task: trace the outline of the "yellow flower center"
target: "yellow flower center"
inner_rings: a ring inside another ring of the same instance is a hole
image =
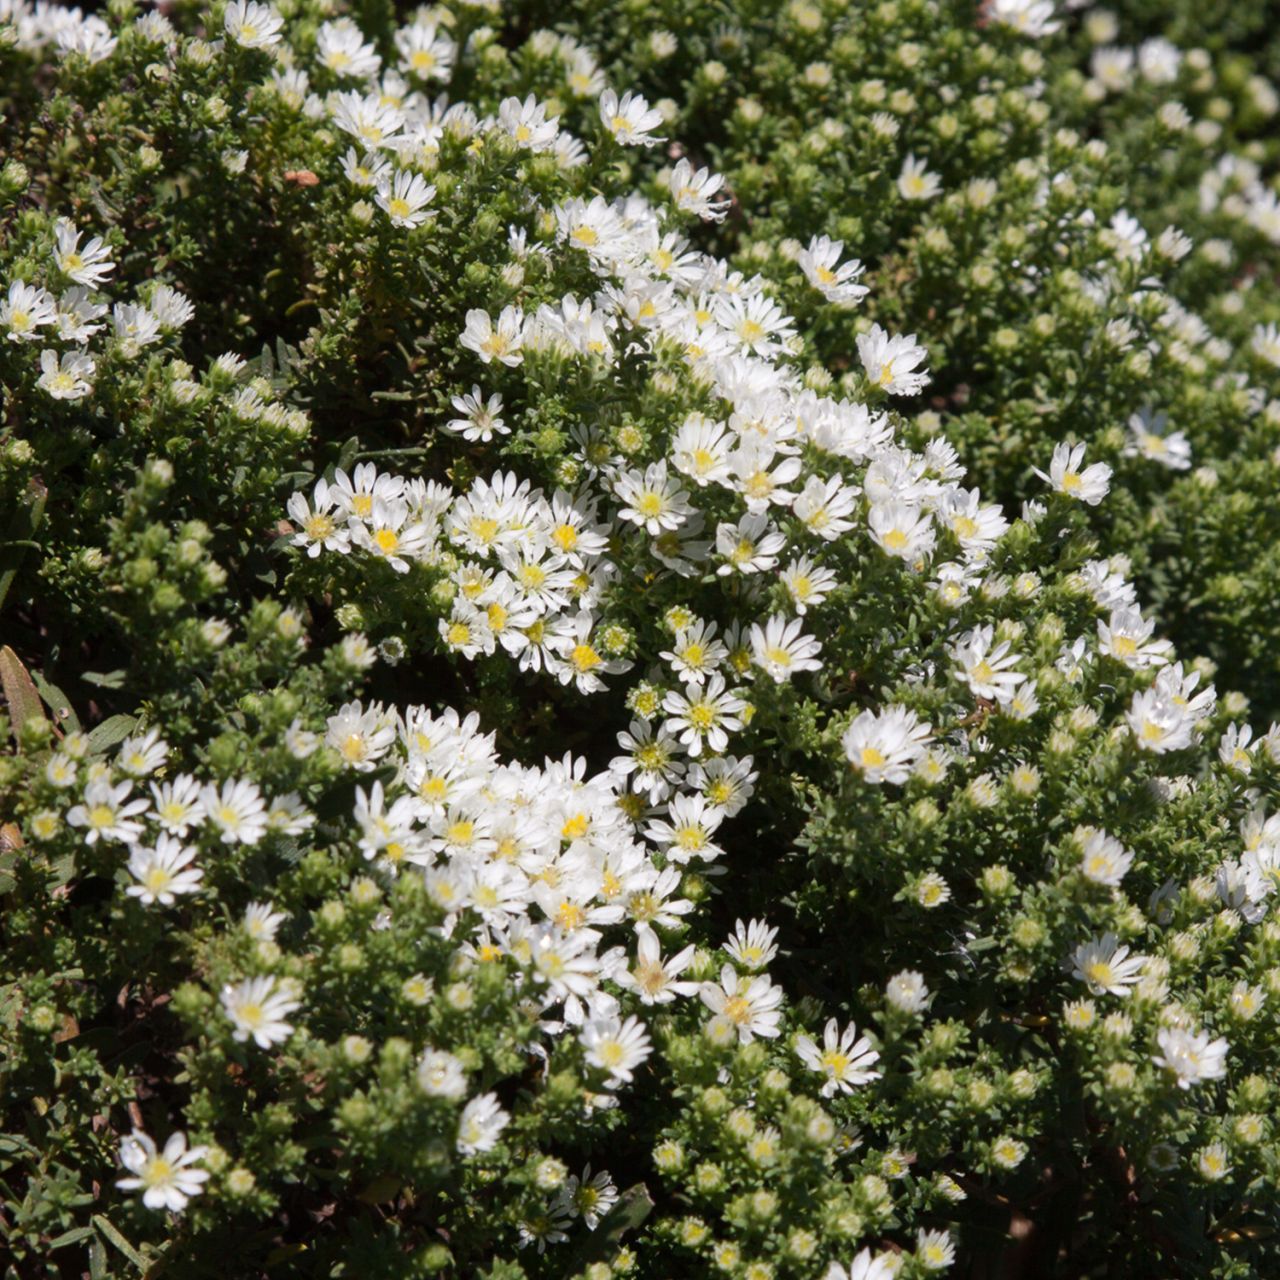
[[[428,776],[423,779],[418,788],[420,796],[430,803],[437,804],[442,803],[448,794],[449,785],[447,780],[439,776]]]
[[[602,1064],[608,1067],[616,1067],[625,1059],[625,1051],[622,1045],[616,1040],[608,1040],[598,1046],[596,1052]],[[597,1197],[592,1188],[581,1188],[579,1194],[579,1203],[585,1203],[583,1207],[589,1207],[594,1204]]]
[[[499,525],[497,521],[491,518],[477,516],[472,518],[469,523],[469,529],[473,536],[483,543],[489,544],[497,537],[499,530]]]
[[[649,995],[656,995],[664,989],[667,980],[665,971],[662,965],[656,961],[639,964],[633,972],[633,977],[640,988]]]
[[[581,673],[587,673],[601,664],[602,659],[595,649],[586,643],[580,643],[575,645],[570,655],[571,664]]]
[[[713,707],[705,703],[698,703],[691,706],[688,713],[688,719],[693,726],[700,730],[706,731],[713,727],[717,720],[717,713]]]
[[[788,650],[776,645],[767,647],[765,656],[770,663],[788,669],[793,663],[793,657]]]
[[[583,909],[577,904],[567,901],[560,904],[556,914],[556,922],[562,929],[569,931],[580,927],[586,922],[586,915]]]
[[[264,1021],[264,1012],[261,1005],[255,1002],[248,1002],[238,1006],[238,1019],[252,1029],[260,1027]]]

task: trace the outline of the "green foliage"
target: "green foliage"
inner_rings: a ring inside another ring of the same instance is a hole
[[[1274,1056],[1279,1005],[1280,727],[1253,734],[1280,705],[1276,214],[1273,59],[1253,9],[1052,13],[1052,5],[931,3],[460,3],[416,11],[313,0],[145,11],[119,0],[100,17],[13,5],[0,23],[0,688],[0,1257],[7,1276],[728,1277],[911,1280],[944,1271],[997,1276],[1268,1276],[1278,1265]]]
[[[596,50],[612,79],[668,102],[669,131],[682,150],[723,172],[737,206],[710,242],[748,273],[759,271],[777,285],[815,354],[835,373],[850,367],[852,333],[874,320],[895,331],[916,332],[929,347],[932,379],[923,399],[985,493],[1009,505],[1024,498],[1046,439],[1080,440],[1117,469],[1117,494],[1097,518],[1109,550],[1129,555],[1137,581],[1179,648],[1239,672],[1265,717],[1280,710],[1280,646],[1265,604],[1277,591],[1276,487],[1280,428],[1276,361],[1258,358],[1253,333],[1280,316],[1274,281],[1280,240],[1274,209],[1276,95],[1265,62],[1227,51],[1260,17],[1257,5],[1234,5],[1230,20],[1184,5],[1154,28],[1140,5],[1069,18],[1035,44],[999,22],[975,25],[970,6],[907,0],[867,7],[799,1],[784,6],[736,4],[728,21],[719,5],[521,5],[537,20],[558,22]],[[840,240],[866,267],[871,293],[855,312],[824,304],[795,265],[796,249],[819,234]],[[1182,433],[1189,444],[1189,470],[1173,470],[1169,452],[1134,456],[1134,415],[1146,431]],[[897,183],[908,156],[924,162],[939,181],[937,195],[909,197]],[[548,55],[534,83],[546,93],[565,94],[565,63]],[[1159,237],[1171,226],[1195,244],[1188,258]],[[648,153],[649,169],[669,163],[665,153]]]

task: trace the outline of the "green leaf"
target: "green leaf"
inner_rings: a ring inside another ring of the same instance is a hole
[[[113,671],[104,673],[90,672],[83,673],[81,677],[85,682],[101,688],[116,689],[121,688],[127,675],[127,669],[118,669]]]
[[[146,1270],[148,1263],[134,1247],[104,1215],[98,1214],[92,1220],[99,1233],[142,1272]]]
[[[131,733],[137,723],[137,718],[126,714],[118,714],[110,717],[94,728],[89,735],[89,747],[91,753],[99,753],[119,744]]]
[[[0,575],[0,606],[1,608],[15,578],[26,549],[33,545],[32,538],[42,521],[48,497],[47,487],[36,478],[29,480],[26,500],[18,505],[12,517],[6,537],[0,547],[10,565]]]
[[[42,703],[37,689],[25,667],[11,648],[5,645],[0,651],[0,681],[8,707],[12,730],[16,741],[22,725],[31,717],[43,715]]]
[[[82,1226],[68,1230],[49,1242],[48,1247],[51,1251],[76,1243],[88,1237],[94,1236],[95,1232],[93,1226]]]
[[[41,696],[54,714],[55,723],[68,725],[73,731],[79,731],[81,727],[79,719],[66,696],[58,687],[47,681],[39,671],[32,671],[31,676]]]
[[[336,466],[344,470],[349,470],[361,448],[361,441],[359,436],[352,436],[342,446]]]

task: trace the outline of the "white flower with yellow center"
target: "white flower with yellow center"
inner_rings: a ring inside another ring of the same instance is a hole
[[[1048,474],[1033,467],[1035,474],[1057,492],[1092,506],[1098,505],[1109,491],[1112,468],[1103,462],[1084,466],[1085,445],[1061,442],[1054,448]]]
[[[677,208],[709,221],[723,221],[732,203],[730,199],[714,197],[724,188],[724,177],[705,168],[694,169],[688,160],[681,158],[670,173],[669,189]]]
[[[903,199],[910,201],[925,201],[933,198],[941,188],[940,177],[928,170],[927,161],[918,159],[913,155],[908,155],[904,159],[896,185],[899,193]]]
[[[1134,853],[1123,846],[1121,842],[1104,831],[1085,829],[1076,832],[1076,839],[1081,847],[1081,874],[1088,880],[1094,883],[1111,887],[1118,886],[1133,863]]]
[[[740,1044],[749,1044],[757,1037],[774,1038],[779,1035],[783,992],[765,975],[740,975],[727,963],[722,969],[719,983],[709,982],[702,984],[699,990],[700,999],[715,1016],[715,1021],[725,1026],[737,1039]]]
[[[348,553],[351,548],[350,533],[346,523],[345,512],[340,511],[338,491],[322,478],[317,481],[311,502],[300,492],[293,493],[287,502],[287,513],[298,529],[291,539],[291,545],[306,548],[309,558],[317,558],[322,550]]]
[[[466,1072],[461,1060],[451,1053],[428,1046],[423,1052],[418,1062],[417,1079],[419,1086],[427,1096],[455,1100],[459,1099],[466,1093]]]
[[[1130,954],[1130,947],[1120,944],[1113,933],[1105,933],[1101,937],[1092,939],[1076,948],[1070,958],[1072,965],[1072,976],[1086,984],[1094,995],[1108,994],[1126,997],[1140,978],[1148,957]]]
[[[836,1019],[832,1018],[826,1023],[822,1048],[809,1036],[799,1036],[795,1042],[795,1051],[805,1065],[826,1077],[820,1095],[830,1097],[837,1093],[850,1093],[855,1086],[866,1084],[880,1077],[881,1073],[873,1068],[880,1055],[866,1036],[859,1036],[855,1025],[851,1022],[841,1033]]]
[[[224,29],[228,37],[243,48],[254,49],[264,49],[279,43],[283,22],[280,16],[271,8],[254,0],[232,0],[224,12]]]
[[[287,1040],[294,1029],[287,1019],[288,1015],[300,1007],[293,985],[284,985],[272,975],[262,975],[224,986],[220,997],[223,1010],[233,1026],[232,1038],[241,1043],[251,1039],[258,1047],[266,1049]]]
[[[136,845],[131,847],[128,869],[135,882],[126,889],[127,896],[137,897],[144,906],[159,902],[162,906],[172,906],[177,895],[197,893],[200,889],[203,872],[198,868],[192,867],[197,851],[172,836],[161,834],[153,848]]]
[[[865,269],[861,261],[855,259],[841,264],[839,260],[844,248],[843,241],[831,239],[823,234],[812,238],[808,246],[797,255],[796,262],[811,285],[830,302],[843,306],[857,305],[869,292],[869,287],[858,283]]]
[[[644,1005],[666,1004],[673,1002],[676,997],[697,994],[698,983],[678,980],[679,976],[694,960],[697,950],[692,944],[665,960],[662,956],[658,937],[648,926],[638,927],[636,955],[633,967],[618,974],[617,981],[634,992]]]
[[[753,662],[777,683],[789,681],[794,675],[809,671],[820,671],[823,665],[817,656],[821,650],[821,643],[815,638],[803,633],[801,619],[787,619],[782,615],[774,615],[763,625],[753,624],[750,635]]]
[[[143,1191],[143,1204],[149,1209],[165,1209],[178,1214],[185,1208],[189,1199],[199,1194],[209,1175],[208,1171],[191,1167],[206,1156],[208,1148],[202,1146],[188,1147],[185,1133],[179,1131],[171,1134],[162,1152],[145,1132],[136,1129],[120,1142],[120,1161],[131,1175],[116,1181],[116,1186],[124,1191]]]
[[[946,649],[957,668],[959,677],[968,687],[975,697],[1002,701],[1027,679],[1024,674],[1013,669],[1020,659],[1018,654],[1012,653],[1009,641],[994,642],[994,628],[988,624],[969,630]]]
[[[888,783],[900,785],[908,780],[915,765],[926,754],[932,726],[920,721],[914,711],[895,704],[878,713],[868,710],[861,712],[846,730],[841,739],[846,758],[854,770],[860,774],[865,782],[878,785]]]
[[[599,101],[599,112],[606,129],[616,141],[625,146],[638,146],[651,147],[664,140],[652,135],[652,130],[663,124],[661,112],[650,108],[645,98],[631,92],[625,92],[620,99],[612,89],[606,89],[601,95]]]
[[[57,320],[57,309],[54,297],[41,287],[28,285],[18,279],[10,283],[6,297],[0,303],[0,326],[7,330],[6,337],[11,342],[38,340],[40,336],[38,330],[42,327],[55,324]]]
[[[611,1089],[633,1080],[635,1070],[652,1054],[652,1044],[644,1024],[637,1017],[631,1016],[624,1021],[614,1018],[588,1021],[579,1036],[588,1063],[607,1072],[609,1077],[605,1087]]]
[[[457,52],[457,45],[446,36],[439,33],[436,24],[420,16],[416,21],[397,30],[395,36],[396,49],[400,56],[399,67],[405,73],[427,81],[448,81]]]
[[[179,774],[169,781],[151,784],[154,819],[168,832],[177,836],[184,836],[190,828],[202,822],[205,816],[201,799],[201,787],[196,778],[186,774]]]
[[[143,832],[142,823],[136,820],[137,816],[145,813],[149,807],[148,800],[131,798],[131,785],[128,781],[113,785],[109,777],[94,777],[86,786],[82,802],[67,811],[66,820],[71,827],[84,828],[84,841],[91,845],[101,839],[130,843],[136,842]]]
[[[715,673],[704,688],[691,687],[687,692],[672,690],[664,696],[663,709],[668,716],[663,728],[676,735],[691,756],[698,757],[707,746],[713,752],[722,752],[727,748],[729,732],[743,728],[741,714],[748,704],[734,691],[727,691],[723,675]]]
[[[437,193],[435,187],[427,183],[419,173],[399,169],[390,180],[384,177],[378,182],[374,202],[387,213],[392,225],[403,230],[410,230],[421,226],[428,218],[431,212],[427,207]]]
[[[100,237],[93,237],[83,247],[79,243],[81,234],[69,219],[60,218],[55,225],[55,241],[53,257],[59,271],[76,283],[85,286],[100,286],[115,269],[115,264],[111,260],[111,250]]]
[[[1205,1081],[1219,1079],[1226,1075],[1226,1057],[1230,1046],[1224,1038],[1213,1039],[1206,1033],[1198,1032],[1182,1027],[1163,1027],[1157,1033],[1158,1054],[1154,1055],[1151,1061],[1171,1074],[1180,1089],[1186,1090]]]
[[[940,1271],[949,1268],[955,1260],[955,1246],[949,1234],[942,1230],[922,1230],[918,1232],[915,1259],[925,1271]]]
[[[201,804],[206,820],[218,830],[224,843],[256,844],[265,834],[267,826],[266,804],[256,784],[248,779],[233,779],[225,781],[220,788],[214,784],[205,784],[201,792]]]
[[[456,1148],[461,1155],[468,1156],[483,1153],[493,1149],[510,1120],[510,1115],[500,1105],[496,1095],[490,1092],[471,1099],[464,1108],[459,1120]]]
[[[92,393],[96,364],[93,358],[82,352],[72,351],[64,352],[60,357],[54,350],[46,349],[41,352],[40,361],[42,373],[36,385],[54,399],[72,401],[82,399]]]

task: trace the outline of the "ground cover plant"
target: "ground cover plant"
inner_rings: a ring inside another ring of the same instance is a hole
[[[0,760],[0,1261],[7,1276],[588,1277],[1267,1276],[1276,1266],[1275,1018],[1280,996],[1275,629],[1275,209],[1270,52],[1245,16],[1062,8],[1045,3],[835,5],[383,6],[237,0],[225,6],[0,7],[0,314],[3,738]]]
[[[533,20],[559,21],[587,41],[609,74],[666,103],[671,138],[722,173],[739,204],[708,241],[744,271],[769,278],[826,368],[857,372],[853,336],[872,322],[917,335],[930,351],[931,380],[918,399],[917,446],[940,428],[956,445],[985,492],[1014,508],[1025,497],[1045,439],[1088,441],[1124,482],[1094,518],[1111,551],[1128,555],[1144,595],[1180,648],[1247,673],[1251,696],[1268,717],[1280,706],[1276,639],[1268,605],[1277,585],[1276,447],[1280,444],[1274,338],[1278,233],[1276,195],[1265,179],[1275,169],[1277,103],[1265,53],[1243,54],[1261,7],[1162,6],[1158,17],[1139,6],[1093,7],[1076,16],[1029,4],[934,3],[738,5],[649,4],[563,7],[524,3]],[[572,61],[548,46],[532,84],[592,111]],[[842,285],[819,276],[838,261],[864,265]],[[646,169],[671,165],[667,153],[654,150]]]

